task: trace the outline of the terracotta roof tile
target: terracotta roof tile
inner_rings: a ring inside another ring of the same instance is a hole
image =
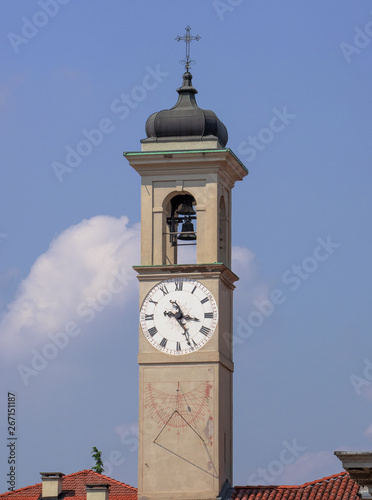
[[[358,492],[359,487],[349,476],[346,472],[344,472],[315,481],[306,483],[300,486],[236,486],[233,490],[230,500],[359,500]]]
[[[91,470],[84,470],[79,472],[64,476],[62,482],[62,488],[61,499],[66,500],[70,499],[75,500],[86,500],[86,495],[85,484],[102,484],[104,483],[109,485],[109,500],[137,500],[137,489],[126,484],[122,483],[104,475],[95,472]],[[0,500],[37,500],[41,498],[42,484],[40,483],[32,486],[25,487],[20,489],[2,494],[0,494]]]

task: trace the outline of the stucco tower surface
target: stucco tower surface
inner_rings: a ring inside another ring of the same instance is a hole
[[[139,464],[138,491],[139,499],[205,499],[216,498],[227,480],[232,485],[232,377],[233,373],[232,332],[233,297],[234,283],[238,278],[231,270],[231,191],[236,181],[243,179],[248,172],[232,151],[224,147],[228,132],[213,112],[201,110],[196,105],[190,74],[185,76],[178,103],[170,112],[151,115],[147,125],[148,138],[142,141],[142,151],[124,153],[130,164],[141,175],[141,264],[134,267],[137,272],[140,285],[141,322],[139,330]],[[196,261],[178,265],[178,246],[171,244],[169,221],[176,196],[192,197],[196,228]],[[216,304],[214,312],[199,312],[196,295],[201,292],[200,303]],[[204,135],[194,133],[203,117],[209,124]],[[189,351],[178,355],[175,346],[182,343]],[[159,284],[168,288],[161,297]],[[153,305],[143,312],[145,306],[150,304],[149,296]],[[203,327],[208,336],[204,342]],[[182,281],[182,294],[177,292]],[[173,336],[179,336],[180,343],[175,341]],[[200,326],[206,317],[206,326]]]

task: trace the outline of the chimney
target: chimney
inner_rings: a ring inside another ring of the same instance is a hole
[[[62,482],[64,474],[60,472],[41,472],[42,484],[42,498],[57,498],[62,491]]]
[[[341,461],[344,469],[348,472],[350,477],[360,486],[359,491],[359,496],[363,499],[372,499],[372,452],[361,452],[339,451],[335,451],[334,453]]]
[[[87,500],[109,500],[109,485],[107,484],[87,484],[86,487]]]

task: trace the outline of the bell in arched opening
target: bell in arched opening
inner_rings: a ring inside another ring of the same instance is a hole
[[[196,232],[194,228],[193,220],[196,220],[196,213],[193,207],[195,200],[192,195],[187,194],[182,195],[177,195],[171,199],[171,216],[167,218],[167,222],[170,228],[171,243],[173,247],[177,245],[177,240],[188,242],[194,241],[197,239]],[[178,231],[179,224],[182,224],[181,231]]]
[[[185,220],[182,225],[181,232],[177,238],[178,240],[185,241],[195,241],[196,239],[196,235],[193,224],[190,218],[185,216]]]

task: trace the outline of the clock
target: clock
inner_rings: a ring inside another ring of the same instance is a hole
[[[216,302],[212,294],[207,287],[195,280],[184,278],[171,278],[156,285],[150,290],[143,302],[140,313],[140,323],[144,334],[148,341],[158,350],[171,355],[182,355],[191,353],[199,349],[207,343],[214,333],[218,319],[218,310]]]

